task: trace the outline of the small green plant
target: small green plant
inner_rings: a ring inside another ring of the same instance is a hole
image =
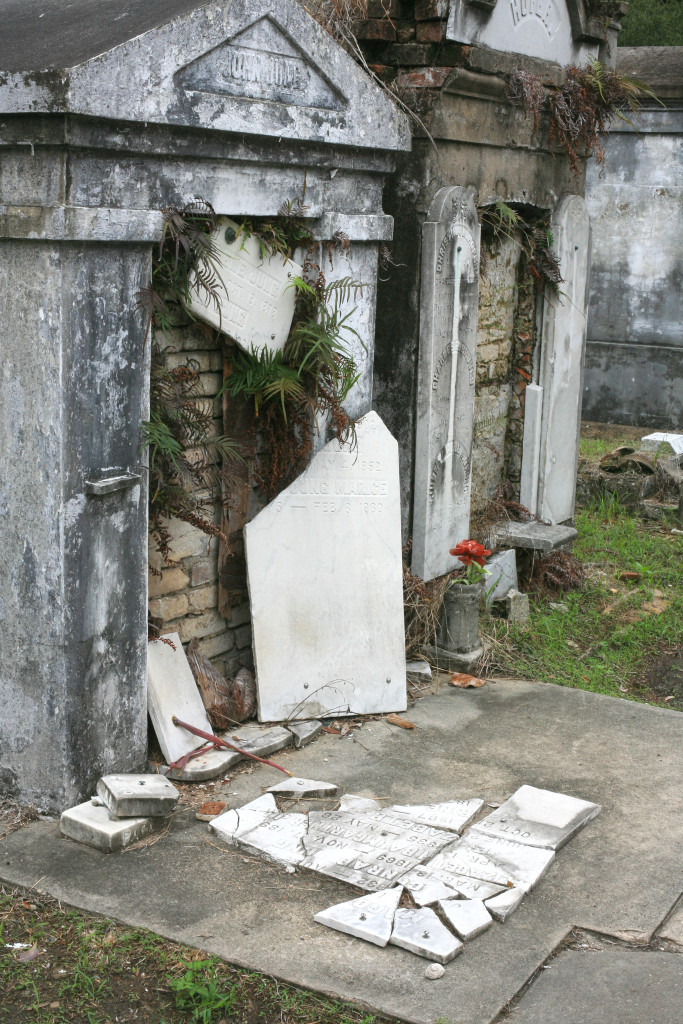
[[[524,260],[524,270],[534,281],[538,289],[547,291],[553,295],[559,295],[559,286],[563,280],[560,269],[559,258],[553,250],[554,238],[546,223],[526,219],[521,212],[499,199],[493,203],[479,209],[479,218],[483,229],[489,231],[494,238],[505,237],[513,239],[521,248]],[[481,273],[485,273],[485,264]]]
[[[182,965],[187,968],[182,977],[169,980],[169,987],[175,995],[177,1009],[191,1011],[187,1021],[193,1024],[210,1024],[214,1019],[214,1013],[221,1011],[230,1011],[235,1001],[236,996],[234,990],[223,992],[214,977],[205,977],[213,965],[211,960],[200,960]]]

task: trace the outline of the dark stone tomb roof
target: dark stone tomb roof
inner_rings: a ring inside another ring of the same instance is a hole
[[[167,22],[178,15],[204,5],[209,0],[0,0],[0,70],[10,72],[53,70],[71,68],[130,39]]]
[[[661,99],[671,99],[683,97],[683,46],[644,46],[640,47],[617,47],[617,70],[643,82]]]

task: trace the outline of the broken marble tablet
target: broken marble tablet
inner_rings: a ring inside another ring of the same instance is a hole
[[[515,911],[520,904],[525,894],[524,890],[519,888],[514,887],[505,890],[496,896],[485,901],[485,905],[493,917],[502,922],[504,922],[509,915]]]
[[[504,803],[481,821],[472,826],[472,832],[509,839],[525,845],[554,850],[559,849],[601,811],[601,806],[581,799],[527,785],[523,785]]]
[[[462,899],[464,900],[440,900],[438,905],[442,915],[455,932],[459,938],[465,942],[472,939],[487,929],[492,924],[492,918],[482,900]]]
[[[476,798],[462,800],[457,800],[427,805],[395,805],[389,809],[402,813],[418,823],[459,833],[468,825],[483,806],[483,800]]]
[[[236,845],[240,836],[261,824],[266,820],[278,815],[279,811],[274,798],[271,794],[267,793],[239,808],[229,810],[215,818],[208,825],[217,836],[230,845]]]
[[[249,831],[241,832],[237,838],[238,845],[242,848],[258,852],[263,859],[286,866],[297,866],[302,862],[305,856],[302,840],[308,829],[307,815],[302,813],[286,813],[268,817]]]
[[[146,817],[112,818],[106,806],[93,804],[90,800],[62,812],[60,819],[60,830],[65,836],[106,853],[116,852],[122,850],[153,832],[157,824],[154,818]]]
[[[444,926],[434,912],[427,908],[415,909],[396,909],[390,943],[442,964],[446,964],[462,951],[464,944]]]
[[[431,860],[425,863],[424,869],[449,885],[460,890],[453,876],[465,876],[491,882],[507,888],[510,883],[528,891],[541,879],[555,858],[554,851],[533,847],[502,838],[478,834],[471,830],[468,834],[441,851]]]
[[[161,774],[110,774],[102,777],[97,784],[97,794],[113,816],[120,817],[164,817],[173,811],[178,801],[179,793],[175,786]]]
[[[338,904],[316,914],[313,919],[318,923],[383,947],[387,945],[391,937],[394,917],[402,892],[402,887],[398,886],[376,893],[372,893],[344,903]]]
[[[338,793],[338,787],[331,783],[296,777],[290,777],[268,788],[267,792],[283,797],[303,798],[332,797]]]

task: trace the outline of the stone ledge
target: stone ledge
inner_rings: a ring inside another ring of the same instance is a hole
[[[537,551],[544,553],[548,553],[568,545],[576,539],[577,531],[574,527],[563,525],[553,525],[532,521],[530,522],[509,522],[496,524],[491,530],[492,541],[498,546],[505,545],[511,547]]]

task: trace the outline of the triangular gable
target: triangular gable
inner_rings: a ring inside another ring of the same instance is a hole
[[[67,71],[36,75],[18,74],[0,78],[0,111],[44,110],[68,112],[134,122],[149,122],[366,148],[396,150],[410,148],[409,121],[386,94],[294,0],[231,0],[206,4],[181,15]]]
[[[455,42],[481,46],[507,53],[520,54],[554,62],[563,65],[585,63],[588,57],[598,57],[599,41],[605,37],[605,26],[588,17],[583,0],[452,0],[447,27],[447,38]]]

